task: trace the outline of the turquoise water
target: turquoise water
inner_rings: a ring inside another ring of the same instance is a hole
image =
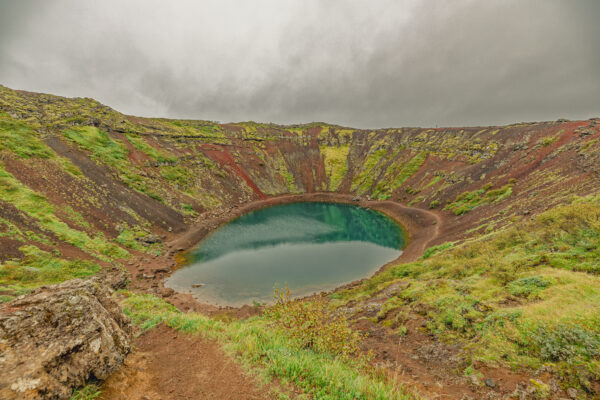
[[[401,227],[382,213],[353,205],[330,203],[308,202],[269,207],[243,215],[210,234],[194,249],[188,253],[188,265],[178,270],[167,280],[166,285],[180,292],[192,293],[198,300],[213,304],[234,306],[271,301],[274,288],[288,286],[294,296],[301,296],[324,290],[328,290],[345,283],[368,276],[384,264],[398,257],[405,243],[405,233]]]

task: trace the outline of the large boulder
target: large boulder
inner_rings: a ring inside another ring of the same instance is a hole
[[[111,295],[112,291],[98,279],[83,280],[75,279],[56,285],[40,287],[31,294],[8,303],[0,309],[0,399],[69,399],[74,387],[80,386],[90,377],[104,379],[120,367],[131,348],[132,338],[132,329],[129,321]]]

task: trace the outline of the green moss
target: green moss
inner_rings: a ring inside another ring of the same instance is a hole
[[[380,165],[380,161],[388,154],[388,149],[383,148],[369,153],[362,166],[360,173],[356,174],[353,179],[352,186],[352,190],[362,194],[366,193],[373,184],[374,180],[378,174],[375,170],[378,165]]]
[[[23,122],[17,121],[4,115],[0,115],[0,150],[6,150],[11,152],[20,158],[27,159],[33,157],[46,159],[51,158],[54,154],[39,138],[36,132]]]
[[[125,145],[121,142],[110,137],[106,132],[94,127],[80,127],[63,131],[63,135],[70,140],[76,143],[82,148],[89,151],[94,159],[106,165],[119,168],[124,163],[128,161],[128,151]]]
[[[60,239],[65,241],[78,247],[101,259],[114,259],[127,257],[128,253],[120,247],[106,241],[103,235],[99,234],[93,238],[89,237],[87,233],[71,228],[56,216],[54,206],[48,202],[46,198],[30,189],[17,180],[14,176],[6,171],[0,162],[0,200],[10,203],[26,214],[36,219],[40,228],[50,231]]]
[[[329,181],[328,190],[333,191],[337,190],[347,171],[347,161],[349,150],[349,145],[342,145],[338,147],[320,146],[320,151],[324,158],[325,171]]]
[[[431,257],[431,256],[449,248],[453,247],[453,242],[447,242],[445,243],[427,248],[423,254],[422,259],[426,259]]]
[[[539,145],[547,147],[556,142],[564,130],[561,130],[554,135],[549,137],[545,137],[541,139],[537,142]]]
[[[388,168],[384,178],[380,180],[373,192],[372,196],[378,198],[382,195],[390,196],[392,192],[398,188],[409,178],[420,169],[427,157],[428,152],[422,152],[411,158],[406,164],[394,164]]]
[[[461,215],[466,213],[479,206],[495,202],[499,202],[508,197],[512,194],[513,183],[505,185],[498,189],[490,190],[490,185],[487,185],[480,189],[473,191],[463,193],[456,198],[455,201],[447,205],[443,210],[450,210],[456,215]]]
[[[165,163],[175,163],[177,160],[177,158],[169,154],[164,151],[160,151],[149,145],[141,136],[129,133],[124,135],[130,143],[138,150],[142,151],[145,155],[154,160],[158,162]]]
[[[187,216],[191,216],[192,217],[197,215],[197,213],[193,206],[189,204],[185,204],[185,203],[181,205],[181,207],[182,213]]]
[[[100,266],[94,262],[82,260],[68,260],[62,259],[53,254],[41,250],[37,247],[30,245],[26,245],[18,248],[24,255],[23,259],[19,261],[10,261],[0,265],[0,290],[12,292],[15,296],[26,293],[30,290],[41,285],[57,283],[70,279],[87,277],[100,271]]]
[[[179,188],[186,190],[192,188],[194,178],[189,169],[184,168],[179,166],[162,166],[160,169],[161,174],[164,178],[177,184]]]
[[[428,188],[434,185],[442,179],[442,177],[438,175],[437,176],[433,176],[435,177],[423,188]]]

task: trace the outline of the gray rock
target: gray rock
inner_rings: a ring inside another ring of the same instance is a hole
[[[143,243],[150,244],[159,243],[162,241],[160,237],[157,235],[151,234],[144,237],[139,238],[135,239]]]
[[[481,381],[479,379],[476,375],[470,375],[469,378],[472,385],[478,387],[482,385]]]
[[[496,383],[493,379],[489,378],[485,381],[486,386],[491,387],[489,388],[493,388],[496,387]]]
[[[103,380],[120,367],[131,348],[132,332],[130,323],[118,304],[111,296],[111,289],[98,278],[86,280],[75,279],[58,285],[40,287],[29,295],[21,297],[4,305],[0,311],[0,398],[7,400],[18,399],[69,399],[74,388],[81,385],[92,375]]]

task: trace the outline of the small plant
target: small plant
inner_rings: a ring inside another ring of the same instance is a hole
[[[574,325],[559,325],[554,327],[544,326],[539,327],[533,337],[535,344],[539,347],[540,356],[543,360],[550,361],[562,361],[571,360],[578,357],[588,360],[600,356],[600,337],[597,333],[586,330],[580,326]]]
[[[440,204],[440,203],[439,199],[434,199],[436,200],[431,201],[429,205],[430,210],[431,209],[434,209],[438,207]]]
[[[75,390],[71,396],[70,400],[93,400],[98,398],[101,394],[100,386],[95,383],[89,383],[84,386]]]
[[[195,216],[197,213],[193,207],[193,206],[189,204],[183,203],[181,206],[182,209],[185,215],[190,216]]]
[[[437,253],[438,253],[453,246],[453,242],[447,242],[445,243],[427,248],[423,254],[422,259],[426,259]]]
[[[364,336],[351,329],[345,316],[334,311],[321,296],[310,300],[291,300],[289,288],[284,289],[276,289],[274,294],[275,304],[266,311],[266,316],[298,343],[301,348],[310,348],[320,352],[326,352],[347,359],[354,356],[365,359],[360,352],[360,344]]]
[[[421,191],[418,189],[413,188],[409,186],[405,188],[405,191],[406,193],[412,195],[417,194]]]
[[[550,282],[542,277],[540,276],[532,276],[518,279],[514,281],[509,284],[509,291],[512,295],[522,297],[528,297],[550,286]]]

